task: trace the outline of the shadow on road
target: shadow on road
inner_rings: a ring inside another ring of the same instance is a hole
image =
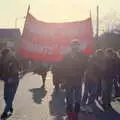
[[[58,93],[54,92],[53,91],[52,98],[52,99],[49,103],[49,110],[51,115],[54,116],[54,120],[63,120],[63,115],[64,117],[66,112],[65,111],[65,93],[61,91],[56,92]]]
[[[100,110],[100,109],[95,103],[88,106],[92,109],[93,112],[92,113],[88,113],[87,108],[85,112],[80,112],[79,117],[80,120],[120,120],[120,114],[118,113],[113,109],[108,110],[104,111]]]
[[[98,119],[99,120],[120,120],[120,114],[115,111],[107,111],[96,115]]]
[[[45,89],[46,88],[40,87],[42,88],[34,88],[29,90],[31,93],[32,91],[32,98],[36,104],[41,104],[42,100],[45,96],[47,92]]]
[[[103,111],[105,112],[101,111],[95,104],[92,106],[93,112],[94,110],[94,115],[96,118],[96,120],[120,120],[120,114],[118,113],[113,109],[112,109],[108,111]]]

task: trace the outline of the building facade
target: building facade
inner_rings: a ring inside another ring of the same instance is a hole
[[[10,48],[14,50],[15,50],[19,49],[20,45],[21,36],[20,29],[0,29],[0,49],[7,48],[5,47]]]

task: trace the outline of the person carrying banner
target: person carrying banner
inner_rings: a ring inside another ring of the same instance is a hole
[[[1,71],[0,72],[0,76],[4,81],[4,95],[5,105],[6,103],[3,114],[1,115],[1,119],[3,119],[7,118],[9,114],[8,115],[9,111],[11,115],[13,112],[13,102],[18,86],[19,82],[19,78],[18,75],[19,77],[18,71],[19,73],[19,64],[16,58],[14,58],[16,57],[12,55],[12,51],[11,53],[10,50],[6,48],[7,49],[3,49],[2,51],[2,55],[0,61],[0,67]]]
[[[71,48],[70,52],[66,55],[65,54],[64,58],[60,64],[61,64],[61,70],[62,80],[62,84],[64,84],[64,87],[66,91],[66,109],[68,117],[69,120],[77,120],[78,114],[80,110],[81,95],[82,87],[82,80],[81,80],[84,74],[85,69],[87,64],[87,60],[88,60],[87,56],[80,52],[80,45],[78,40],[72,40],[70,48]],[[75,100],[75,104],[74,102]]]

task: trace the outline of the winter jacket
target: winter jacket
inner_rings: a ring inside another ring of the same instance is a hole
[[[81,85],[81,78],[83,77],[85,69],[86,69],[88,60],[88,57],[82,53],[78,53],[74,56],[70,55],[72,54],[66,54],[68,55],[64,56],[63,62],[62,60],[60,64],[59,63],[60,69],[59,71],[63,79],[63,83],[67,86],[77,86]]]

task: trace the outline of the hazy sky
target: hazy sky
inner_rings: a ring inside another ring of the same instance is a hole
[[[74,21],[78,20],[77,21],[85,19],[88,17],[89,17],[89,12],[91,8],[91,12],[94,25],[95,24],[96,10],[97,3],[100,7],[100,12],[101,26],[107,26],[109,22],[110,25],[111,23],[111,22],[115,21],[116,18],[120,16],[120,0],[0,0],[0,28],[7,28],[5,27],[14,28],[15,26],[15,20],[16,18],[20,18],[17,22],[17,27],[23,27],[24,21],[21,17],[25,16],[26,14],[28,4],[30,3],[31,7],[31,8],[30,12],[38,19],[44,21],[53,22]],[[103,28],[100,29],[104,29],[104,27]]]

